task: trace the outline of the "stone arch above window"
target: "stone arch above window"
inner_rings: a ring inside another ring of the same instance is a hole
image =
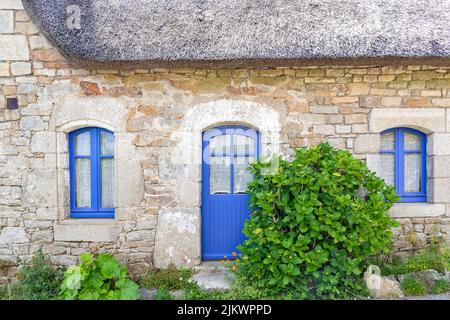
[[[190,141],[192,146],[201,152],[201,133],[208,129],[225,125],[240,125],[258,130],[261,136],[261,152],[262,156],[269,156],[270,154],[279,152],[281,125],[280,114],[275,110],[258,102],[229,100],[223,99],[196,105],[187,111],[183,125],[185,133],[183,140]],[[199,165],[202,159],[196,159]]]
[[[416,129],[428,134],[446,132],[446,109],[430,108],[385,108],[374,109],[370,112],[369,121],[369,131],[375,133],[379,133],[390,128],[407,127]]]

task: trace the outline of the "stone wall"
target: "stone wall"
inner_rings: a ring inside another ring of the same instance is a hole
[[[450,146],[450,118],[447,110],[450,106],[450,68],[426,65],[311,67],[265,69],[173,69],[85,70],[70,65],[33,25],[18,0],[1,0],[0,5],[0,261],[7,266],[14,266],[19,258],[26,261],[41,245],[55,264],[68,265],[76,263],[79,254],[87,250],[111,251],[128,264],[133,273],[141,273],[150,265],[164,266],[170,263],[192,265],[200,263],[200,247],[201,133],[204,129],[227,123],[238,123],[257,128],[261,132],[263,156],[279,153],[289,156],[296,147],[314,145],[325,140],[340,148],[348,149],[357,157],[366,161],[373,170],[378,171],[379,132],[391,127],[408,126],[416,128],[428,134],[428,204],[396,204],[391,213],[403,226],[395,230],[396,235],[395,250],[404,251],[422,246],[436,237],[449,238],[450,228]],[[115,133],[116,218],[111,220],[93,219],[69,219],[67,133],[83,126],[97,126],[107,128]],[[6,109],[6,98],[18,97],[19,110]]]

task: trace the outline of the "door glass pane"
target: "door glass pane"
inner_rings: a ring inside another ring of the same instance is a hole
[[[101,132],[100,136],[101,154],[104,155],[113,155],[114,153],[114,135],[110,133],[105,132]]]
[[[405,150],[421,151],[421,140],[419,136],[409,133],[405,132],[404,137],[404,146]]]
[[[75,155],[84,155],[86,156],[90,155],[90,132],[84,132],[75,136]]]
[[[216,156],[218,157],[211,157],[210,162],[210,194],[230,194],[230,185],[231,181],[230,172],[230,157]]]
[[[247,169],[249,163],[254,161],[254,157],[236,156],[234,164],[234,193],[245,193],[247,189],[247,183],[252,180],[252,175]]]
[[[76,200],[75,207],[80,208],[91,208],[91,185],[90,162],[90,158],[76,158],[75,161],[76,171],[75,184]]]
[[[396,184],[395,183],[395,170],[394,166],[395,166],[394,154],[381,154],[380,157],[380,174],[381,178],[383,178],[387,184],[392,185]]]
[[[420,192],[421,182],[421,154],[405,154],[405,161],[404,168],[405,166],[404,181],[404,186],[405,192]]]
[[[393,151],[395,148],[395,137],[394,132],[391,132],[381,135],[381,142],[380,140],[381,145],[380,146],[380,150],[385,151]]]
[[[234,137],[234,150],[235,154],[254,154],[255,152],[255,145],[254,140],[250,137],[242,135],[235,134]]]
[[[225,135],[216,136],[210,139],[210,150],[211,154],[229,154],[230,152],[231,139],[231,135],[227,134]]]
[[[113,197],[114,193],[113,181],[114,175],[114,160],[111,158],[102,158],[101,161],[101,208],[110,208],[114,207],[114,201]]]

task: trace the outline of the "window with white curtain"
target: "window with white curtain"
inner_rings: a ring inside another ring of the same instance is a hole
[[[71,217],[76,218],[114,218],[114,134],[110,131],[105,129],[89,127],[76,130],[69,134],[69,158],[70,180],[70,203]]]
[[[397,194],[400,198],[400,202],[426,202],[426,135],[418,130],[407,128],[394,128],[382,132],[380,144],[380,173],[385,182],[391,185],[395,186]]]

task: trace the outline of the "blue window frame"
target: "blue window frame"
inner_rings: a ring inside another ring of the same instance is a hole
[[[419,131],[409,128],[393,128],[385,131],[381,133],[381,143],[380,154],[381,174],[387,183],[395,186],[397,194],[400,198],[399,202],[426,202],[426,135]]]
[[[71,218],[114,218],[115,211],[114,206],[114,135],[111,131],[100,128],[91,127],[89,128],[84,128],[74,131],[69,134],[69,158],[70,180],[70,214]]]

